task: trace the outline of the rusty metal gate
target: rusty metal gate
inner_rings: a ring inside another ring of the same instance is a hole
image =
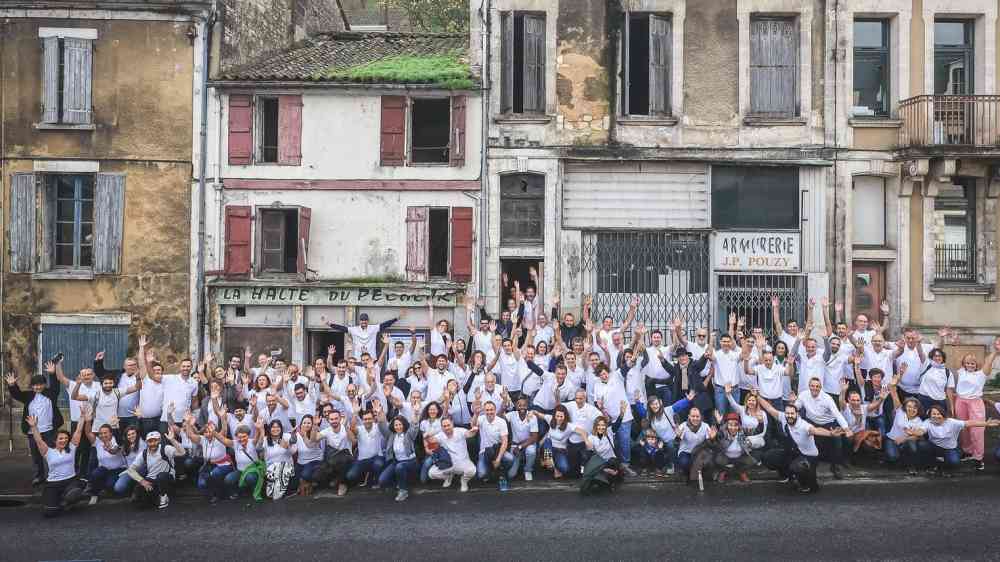
[[[769,336],[773,336],[773,327],[771,305],[771,296],[777,296],[780,301],[780,313],[782,322],[794,320],[802,325],[805,321],[805,315],[807,300],[807,279],[805,275],[773,274],[724,274],[720,273],[718,277],[717,298],[717,306],[715,328],[722,332],[727,330],[728,315],[735,312],[738,317],[745,318],[747,330],[754,327],[760,327]],[[823,319],[817,318],[817,327]]]
[[[684,318],[687,329],[692,332],[698,327],[710,325],[711,314],[710,299],[711,286],[708,232],[684,232],[646,231],[616,232],[584,232],[581,264],[584,292],[593,296],[592,316],[598,322],[605,316],[611,316],[617,325],[624,319],[634,296],[641,297],[635,321],[645,323],[648,328],[665,330],[676,315]]]

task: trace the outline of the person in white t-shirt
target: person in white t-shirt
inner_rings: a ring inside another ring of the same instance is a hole
[[[714,439],[717,433],[716,429],[703,422],[701,409],[693,407],[689,410],[687,421],[676,426],[676,435],[680,442],[676,462],[677,468],[685,477],[685,481],[689,483],[698,476],[694,471],[694,464],[693,459],[696,449],[708,439]]]
[[[953,377],[948,385],[949,397],[956,418],[965,421],[980,421],[986,419],[985,405],[982,398],[983,390],[987,377],[980,367],[977,356],[973,354],[966,354],[962,360],[962,368],[955,372]],[[965,456],[970,457],[976,464],[976,470],[984,470],[985,436],[984,428],[974,427],[963,430],[960,437],[960,444]]]
[[[468,492],[468,482],[476,475],[477,470],[475,465],[470,460],[466,441],[475,437],[479,431],[476,426],[470,429],[456,428],[451,418],[445,417],[441,422],[441,430],[435,439],[440,447],[447,451],[451,463],[450,467],[442,468],[434,464],[429,468],[429,478],[443,480],[443,487],[447,488],[451,486],[454,476],[459,474],[461,483],[460,492]]]
[[[98,465],[89,472],[88,485],[84,493],[90,497],[90,505],[95,505],[102,491],[112,489],[117,481],[119,476],[125,469],[125,460],[110,424],[104,423],[96,433],[85,429],[84,433],[93,446]],[[88,422],[88,429],[92,422]]]
[[[83,404],[87,403],[102,390],[99,381],[95,381],[95,374],[92,368],[84,368],[80,370],[75,380],[71,381],[66,377],[61,368],[62,360],[56,362],[58,367],[54,373],[65,389],[69,400],[70,420],[70,432],[74,434],[78,426],[82,423],[81,414],[81,408]],[[89,440],[83,440],[75,450],[75,467],[78,474],[85,475],[91,466],[90,460],[92,449]],[[78,395],[80,399],[74,399],[74,392]]]
[[[38,428],[38,419],[33,416],[26,416],[25,421],[31,430],[32,437],[41,456],[45,459],[48,471],[42,495],[45,517],[54,517],[83,498],[83,490],[77,478],[78,474],[74,466],[75,453],[80,442],[84,427],[91,419],[89,407],[85,405],[81,410],[81,421],[72,434],[62,429],[57,430],[54,445],[50,447],[43,438]]]
[[[819,452],[815,442],[815,437],[835,437],[843,434],[843,429],[831,430],[813,426],[799,416],[799,410],[792,402],[785,405],[784,412],[780,412],[765,401],[761,401],[761,406],[778,421],[777,441],[779,445],[769,450],[764,454],[763,463],[769,468],[778,472],[782,477],[784,482],[794,481],[798,486],[799,492],[812,493],[819,491],[819,484],[816,475]]]
[[[943,349],[943,341],[936,345],[922,342],[922,336],[916,329],[907,327],[903,331],[903,338],[897,342],[893,357],[897,373],[902,371],[903,365],[906,365],[906,370],[897,387],[903,398],[916,395],[918,393],[922,376],[928,365],[928,355],[933,348]],[[943,329],[938,333],[942,338],[947,335],[947,330]]]
[[[918,445],[922,450],[924,458],[936,462],[935,473],[942,476],[950,476],[950,472],[959,466],[962,458],[958,444],[959,434],[966,428],[981,427],[1000,427],[1000,419],[965,421],[947,417],[947,409],[935,404],[928,409],[928,417],[923,423],[922,429],[928,439],[920,441]],[[944,459],[939,462],[935,459]]]
[[[325,323],[334,331],[347,333],[351,337],[352,347],[352,354],[355,359],[360,359],[363,352],[373,357],[377,356],[377,350],[378,336],[381,331],[387,329],[397,322],[397,317],[375,325],[369,325],[369,317],[367,313],[361,313],[358,318],[359,322],[357,326],[348,326],[337,324],[333,322],[327,322],[325,316],[321,316],[321,321]]]
[[[537,452],[537,445],[539,434],[539,426],[534,412],[528,413],[529,398],[523,396],[517,399],[514,411],[506,413],[505,417],[510,426],[511,440],[510,452],[513,458],[513,462],[507,474],[509,480],[513,480],[523,468],[525,481],[532,481]]]
[[[478,428],[480,439],[480,446],[477,467],[477,476],[482,482],[487,482],[494,473],[498,475],[498,484],[501,491],[506,491],[508,487],[506,474],[514,461],[513,456],[509,451],[509,433],[505,419],[497,415],[497,407],[493,401],[487,401],[483,404],[481,416],[478,406],[473,408],[472,428]]]

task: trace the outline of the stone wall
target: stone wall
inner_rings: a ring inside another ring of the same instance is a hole
[[[222,70],[246,63],[259,57],[285,49],[310,34],[322,31],[343,31],[343,24],[335,0],[221,0],[219,18],[222,24],[220,63]]]

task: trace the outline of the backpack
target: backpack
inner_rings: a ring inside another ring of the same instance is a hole
[[[171,457],[165,454],[165,444],[162,438],[158,447],[160,456],[167,464],[170,470],[173,471],[174,467],[173,461]],[[143,464],[145,465],[147,474],[148,474],[149,470],[148,458],[147,454],[149,450],[148,448],[143,451]]]

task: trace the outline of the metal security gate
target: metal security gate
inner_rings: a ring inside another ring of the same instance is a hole
[[[771,274],[720,274],[718,276],[718,299],[715,326],[720,332],[726,332],[729,313],[734,313],[739,317],[745,318],[747,331],[758,326],[770,337],[774,335],[771,306],[772,295],[780,299],[780,313],[782,322],[794,321],[804,324],[807,299],[807,279],[805,275]]]
[[[592,316],[597,320],[610,315],[618,324],[624,319],[634,296],[641,297],[635,321],[645,323],[648,329],[667,329],[675,316],[683,318],[688,331],[710,324],[710,267],[708,234],[704,232],[633,232],[584,232],[581,264],[584,292],[593,296]]]

